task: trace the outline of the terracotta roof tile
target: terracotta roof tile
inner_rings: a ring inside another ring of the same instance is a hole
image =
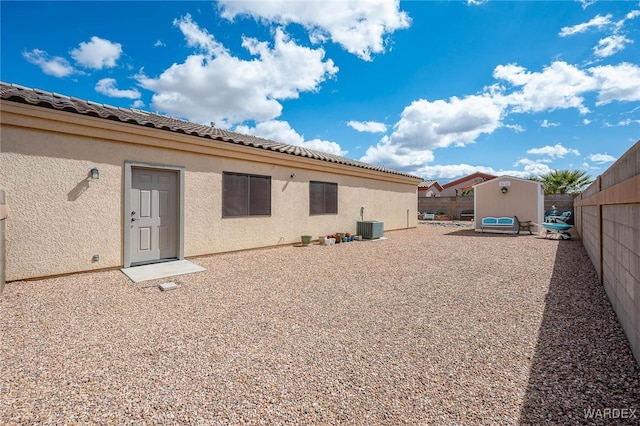
[[[174,132],[262,149],[360,168],[419,179],[418,177],[375,165],[362,162],[331,154],[312,150],[303,147],[281,143],[249,135],[242,134],[210,126],[187,121],[163,115],[135,109],[127,109],[98,103],[36,89],[27,88],[19,85],[0,82],[0,98],[7,101],[23,103],[67,112],[74,113]]]
[[[436,180],[426,180],[420,183],[419,183],[418,187],[425,187],[427,188],[431,186],[437,182]]]
[[[441,186],[444,188],[449,188],[457,185],[471,179],[479,177],[483,179],[484,181],[489,180],[496,178],[496,176],[489,174],[481,172],[476,172],[471,174],[457,179]]]

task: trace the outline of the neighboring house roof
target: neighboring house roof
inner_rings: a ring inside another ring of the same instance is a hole
[[[455,180],[450,182],[442,186],[445,189],[457,186],[470,180],[477,178],[481,178],[485,181],[490,180],[496,178],[496,176],[480,172],[476,172],[469,175]]]
[[[442,191],[443,187],[435,180],[425,180],[418,185],[418,190],[426,190],[430,189],[434,187],[440,191]]]
[[[470,189],[479,183],[471,183],[471,184],[461,187],[457,188],[458,191],[462,191]]]
[[[419,179],[419,177],[407,174],[383,167],[362,162],[331,154],[308,149],[303,147],[281,143],[249,135],[242,134],[210,126],[195,123],[167,116],[135,109],[128,109],[106,105],[36,89],[32,89],[13,84],[0,82],[0,98],[7,101],[17,102],[67,112],[91,116],[104,119],[137,125],[204,138],[278,152],[303,157],[391,174]]]
[[[420,187],[429,187],[435,183],[437,182],[434,180],[424,180],[417,186]]]

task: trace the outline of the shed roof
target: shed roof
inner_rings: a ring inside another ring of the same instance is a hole
[[[492,181],[497,181],[506,179],[511,180],[519,181],[527,183],[535,184],[544,187],[544,184],[542,182],[536,181],[529,179],[524,179],[516,177],[506,175],[502,175],[502,176],[497,177],[494,179],[489,180],[475,184],[473,187],[477,187],[485,185],[491,182]]]
[[[86,115],[104,119],[137,125],[209,139],[287,154],[359,168],[418,179],[422,178],[380,166],[354,160],[328,153],[312,150],[299,146],[286,144],[274,141],[201,124],[191,122],[168,116],[136,109],[129,109],[102,104],[37,89],[33,89],[0,81],[0,99],[78,114]]]

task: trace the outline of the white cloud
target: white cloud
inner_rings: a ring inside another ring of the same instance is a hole
[[[111,68],[116,66],[116,62],[119,58],[122,52],[121,44],[112,42],[95,36],[93,36],[89,42],[81,42],[78,48],[71,50],[70,54],[77,63],[84,67],[94,69]]]
[[[605,29],[609,30],[610,35],[599,40],[598,44],[593,47],[594,55],[599,58],[604,58],[609,57],[624,49],[627,44],[633,43],[633,41],[620,34],[624,26],[626,21],[634,19],[640,15],[640,10],[632,10],[626,14],[624,18],[616,22],[611,21],[612,15],[608,14],[604,16],[598,15],[588,22],[569,27],[563,27],[558,35],[564,37],[586,32],[594,28],[600,31]],[[584,2],[583,8],[587,6]]]
[[[435,149],[472,143],[482,134],[490,134],[500,127],[506,127],[518,131],[523,130],[521,126],[506,124],[502,121],[508,113],[524,113],[548,111],[559,109],[575,108],[582,113],[588,112],[585,99],[587,95],[597,94],[596,106],[616,101],[640,101],[640,67],[633,64],[625,63],[581,69],[561,61],[557,61],[537,72],[531,72],[516,64],[500,65],[494,70],[494,77],[512,84],[508,87],[499,82],[484,88],[484,94],[436,101],[417,100],[405,107],[400,119],[395,125],[391,134],[382,138],[375,146],[370,146],[361,160],[416,174],[435,159],[434,154]],[[566,148],[559,144],[531,149],[528,154],[545,156],[555,159],[568,155],[580,155],[579,150]],[[522,173],[544,172],[546,158],[530,164],[520,164],[527,167]],[[555,127],[560,125],[546,119],[541,122],[542,127]],[[635,120],[624,120],[617,125],[633,125]],[[590,124],[591,120],[584,118],[583,124]],[[605,122],[605,126],[615,126]]]
[[[612,162],[616,161],[616,158],[610,155],[606,154],[603,154],[597,153],[595,154],[591,154],[587,157],[589,161],[600,164]]]
[[[568,27],[563,27],[558,35],[562,37],[570,36],[575,34],[587,32],[589,29],[594,28],[601,29],[609,25],[613,22],[611,21],[612,15],[610,14],[604,15],[606,16],[598,15],[587,22]]]
[[[512,125],[508,124],[504,124],[503,127],[511,129],[517,133],[525,132],[526,131],[524,127],[518,124]]]
[[[473,142],[483,133],[490,134],[500,126],[503,108],[488,95],[473,95],[463,98],[453,97],[448,100],[437,100],[433,102],[421,99],[413,102],[403,110],[400,121],[394,125],[394,131],[390,137],[391,141],[410,148],[414,147],[434,149],[447,147],[453,144],[460,146]]]
[[[141,97],[141,93],[136,89],[121,90],[116,87],[117,85],[116,80],[112,78],[106,78],[99,80],[95,87],[95,89],[97,92],[110,97],[122,98],[137,99]]]
[[[383,133],[387,131],[387,126],[383,123],[371,121],[364,122],[356,121],[351,120],[347,124],[347,125],[360,132],[379,133]]]
[[[245,134],[249,134],[278,142],[299,146],[314,150],[341,156],[347,155],[347,151],[342,150],[339,144],[334,142],[315,139],[307,141],[290,126],[289,123],[284,121],[273,120],[259,123],[254,127],[249,127],[244,125],[236,126],[233,131]]]
[[[154,43],[154,47],[165,47],[166,45],[165,43],[160,40],[158,40]]]
[[[503,80],[522,90],[508,93],[505,88],[499,88],[495,85],[491,87],[492,95],[497,102],[502,102],[511,106],[513,112],[538,112],[559,109],[576,108],[583,114],[590,111],[584,104],[584,95],[591,92],[598,92],[597,107],[615,101],[640,101],[640,67],[630,63],[622,63],[618,65],[607,65],[594,67],[583,70],[559,60],[544,68],[541,72],[531,72],[516,64],[500,65],[496,67],[493,74],[494,78]]]
[[[204,123],[215,122],[221,127],[229,127],[247,120],[254,120],[259,122],[272,120],[280,115],[282,107],[278,100],[299,98],[300,92],[317,91],[321,83],[337,73],[338,69],[330,59],[324,60],[324,50],[307,48],[296,44],[279,28],[275,30],[273,45],[250,38],[243,38],[242,46],[254,56],[251,60],[244,60],[233,56],[205,30],[201,29],[187,16],[174,22],[183,33],[189,45],[203,52],[188,56],[183,64],[174,64],[154,79],[141,73],[136,78],[141,86],[155,92],[152,98],[152,104],[155,109],[177,116]]]
[[[220,0],[221,17],[231,20],[238,16],[250,16],[256,19],[286,25],[292,23],[301,24],[309,33],[312,42],[321,42],[329,38],[340,45],[349,52],[365,60],[371,60],[371,55],[385,52],[387,43],[385,37],[396,31],[410,26],[411,20],[407,14],[399,10],[400,0],[342,0],[329,3],[323,2],[291,0],[267,1],[246,1]]]
[[[480,172],[500,176],[506,175],[525,179],[547,173],[551,170],[547,165],[524,159],[513,165],[514,167],[523,166],[522,169],[516,170],[517,169],[507,170],[503,169],[497,170],[491,167],[481,166],[476,166],[468,164],[456,164],[442,165],[424,166],[414,171],[412,169],[411,173],[418,176],[422,176],[426,179],[453,179],[469,175],[476,172]]]
[[[400,120],[395,124],[393,134],[382,138],[378,144],[369,148],[361,160],[367,162],[385,165],[392,168],[403,168],[419,166],[434,160],[433,149],[444,148],[451,145],[462,146],[475,141],[480,135],[493,133],[501,124],[503,107],[488,95],[474,95],[463,98],[451,97],[449,101],[439,100],[432,102],[422,99],[413,102],[403,110]]]
[[[135,100],[131,106],[133,108],[139,109],[144,107],[145,105],[145,104],[142,100],[138,99],[139,100]]]
[[[633,41],[623,36],[617,35],[612,35],[610,36],[599,40],[598,45],[593,48],[595,56],[602,58],[608,57],[613,55],[618,52],[624,49],[626,44],[633,43]]]
[[[619,65],[607,65],[590,68],[589,71],[595,78],[597,82],[598,92],[598,100],[596,106],[607,104],[613,101],[640,101],[640,67],[634,64],[628,63],[622,63]]]
[[[514,112],[536,112],[559,109],[576,108],[582,113],[589,112],[588,108],[584,104],[584,99],[581,95],[596,88],[596,79],[574,66],[561,61],[556,61],[539,72],[529,72],[523,67],[514,64],[498,65],[495,69],[493,74],[494,78],[509,82],[515,87],[521,87],[522,91],[503,96],[503,101],[512,106]]]
[[[23,57],[29,62],[40,67],[42,71],[46,74],[58,77],[65,77],[76,72],[66,59],[57,56],[50,58],[45,51],[38,49],[34,49],[30,51],[26,51],[22,53]]]
[[[582,8],[585,9],[590,6],[594,4],[598,0],[577,0],[582,4]]]
[[[619,20],[615,25],[615,31],[620,31],[626,22],[627,20],[631,20],[636,18],[636,17],[640,16],[640,10],[633,10],[629,12],[628,12],[623,19]]]
[[[550,172],[551,168],[545,163],[547,161],[535,161],[525,158],[523,158],[514,163],[514,166],[524,166],[522,171],[514,171],[507,174],[509,174],[518,177],[523,177],[538,176],[546,174]]]
[[[624,19],[628,20],[633,19],[640,16],[640,10],[633,10],[629,12],[628,12]]]
[[[540,148],[534,148],[527,150],[527,154],[540,155],[545,155],[550,157],[554,159],[558,158],[562,158],[568,154],[572,154],[578,156],[580,155],[579,151],[575,149],[570,149],[566,148],[560,144],[557,144],[553,146],[548,145]]]
[[[496,174],[493,168],[482,166],[476,166],[462,163],[462,164],[441,165],[425,166],[418,169],[413,173],[416,175],[425,177],[427,179],[452,179],[468,175],[476,172],[480,172],[490,174]]]
[[[198,24],[193,21],[191,15],[187,14],[182,18],[174,20],[173,24],[178,27],[185,37],[188,46],[202,49],[204,51],[210,55],[220,55],[227,54],[228,50],[224,48],[224,46],[216,41],[214,37],[205,29],[200,28]]]
[[[546,119],[544,119],[541,123],[541,127],[548,128],[553,127],[557,127],[561,124],[560,123],[550,122]]]
[[[539,164],[537,163],[543,164],[550,163],[554,161],[550,158],[538,159],[534,161],[527,158],[522,158],[513,163],[514,167],[522,165]]]
[[[640,120],[625,119],[625,120],[618,122],[618,125],[621,126],[627,126],[633,124],[640,124]]]
[[[634,124],[640,124],[640,120],[625,119],[616,123],[612,123],[605,121],[604,123],[605,127],[611,128],[614,127],[628,126]]]
[[[435,160],[432,149],[426,148],[406,148],[401,145],[392,143],[390,138],[386,136],[379,141],[376,146],[370,146],[367,150],[364,156],[359,159],[361,161],[373,164],[377,164],[398,170],[420,170],[422,166]]]
[[[340,156],[346,156],[348,153],[348,151],[342,149],[338,143],[330,141],[327,141],[315,138],[311,140],[304,142],[303,147],[317,151],[319,151],[337,155]]]

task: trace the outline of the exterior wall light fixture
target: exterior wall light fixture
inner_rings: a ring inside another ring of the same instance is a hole
[[[505,186],[501,188],[501,190],[502,194],[506,194],[508,191],[508,187]]]
[[[91,169],[90,172],[91,179],[95,180],[99,179],[99,170],[95,167]]]

